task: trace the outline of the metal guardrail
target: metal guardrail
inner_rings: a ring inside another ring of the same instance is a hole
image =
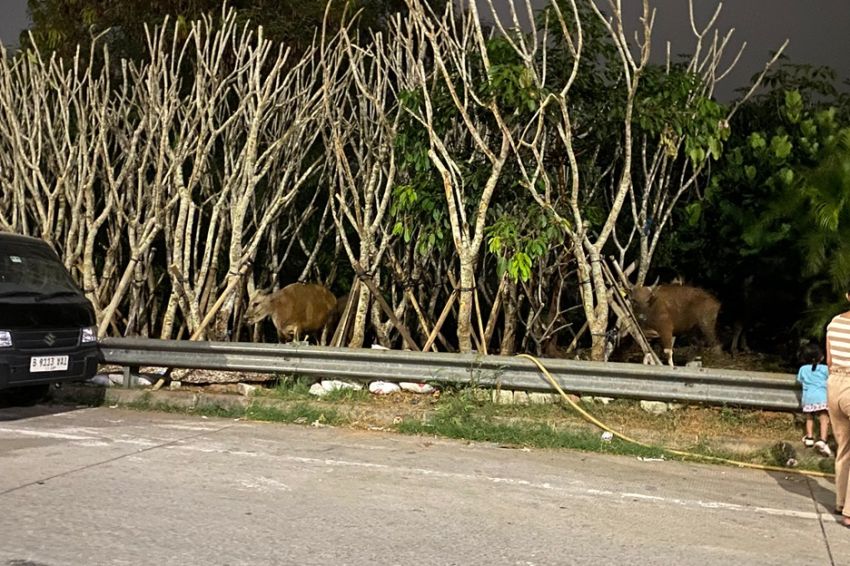
[[[506,389],[553,393],[553,387],[530,361],[522,358],[487,355],[413,352],[389,350],[338,348],[277,344],[186,341],[131,338],[106,338],[99,343],[103,362],[128,367],[150,366],[234,371],[277,372],[344,379],[362,379],[392,381],[426,381],[434,383],[499,387]],[[543,363],[562,388],[567,392],[584,395],[735,406],[791,411],[799,408],[799,388],[793,375],[683,367],[674,368],[633,364],[591,362],[543,358]]]

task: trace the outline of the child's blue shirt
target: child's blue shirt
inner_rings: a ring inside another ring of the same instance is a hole
[[[802,402],[802,406],[825,405],[827,402],[827,389],[826,385],[828,377],[828,367],[824,364],[818,364],[813,371],[811,364],[807,364],[799,368],[797,376],[797,381],[802,384],[803,389]]]

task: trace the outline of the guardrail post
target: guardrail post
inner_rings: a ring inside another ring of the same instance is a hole
[[[137,382],[135,375],[138,374],[139,366],[123,366],[123,386],[126,388],[130,388],[136,386]]]

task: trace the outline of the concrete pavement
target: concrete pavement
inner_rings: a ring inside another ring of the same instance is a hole
[[[43,566],[106,564],[244,565],[267,564],[411,565],[484,564],[535,565],[554,564],[850,564],[850,530],[841,527],[831,514],[833,487],[828,481],[724,467],[563,451],[506,449],[491,445],[368,432],[189,417],[104,408],[86,409],[40,407],[0,409],[0,565]]]

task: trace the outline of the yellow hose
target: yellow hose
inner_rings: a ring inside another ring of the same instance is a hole
[[[722,463],[754,469],[787,473],[793,473],[807,476],[827,478],[835,476],[830,473],[756,464],[738,461],[720,457],[697,454],[664,447],[653,446],[637,440],[612,429],[587,412],[567,395],[538,358],[528,354],[518,354],[517,357],[525,358],[533,362],[562,397],[584,418],[598,427],[627,442],[651,449],[660,449],[671,454],[683,457]]]

